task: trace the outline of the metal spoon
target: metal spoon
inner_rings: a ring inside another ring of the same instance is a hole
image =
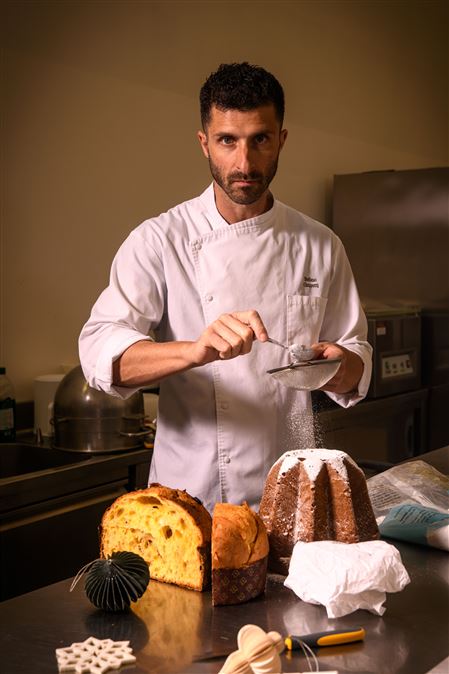
[[[315,353],[313,349],[299,344],[295,343],[290,346],[287,346],[269,337],[268,342],[272,343],[288,351],[289,351],[291,357],[294,362],[303,362],[313,360],[315,357]]]

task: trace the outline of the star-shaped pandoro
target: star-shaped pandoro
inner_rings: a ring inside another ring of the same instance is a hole
[[[82,642],[75,642],[69,647],[56,649],[56,655],[59,673],[74,672],[77,674],[104,674],[112,669],[118,670],[122,665],[133,664],[137,659],[132,653],[132,649],[129,645],[130,641],[119,641],[115,642],[110,639],[99,640],[92,636]]]

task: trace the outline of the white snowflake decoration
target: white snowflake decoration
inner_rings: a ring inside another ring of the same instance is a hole
[[[86,641],[73,643],[70,647],[56,649],[56,655],[59,672],[76,672],[76,674],[103,674],[112,669],[118,669],[123,665],[131,664],[135,662],[136,658],[132,653],[132,649],[129,645],[130,641],[119,641],[115,642],[110,639],[101,640],[91,636]]]

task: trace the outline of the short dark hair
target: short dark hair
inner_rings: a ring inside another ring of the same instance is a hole
[[[258,107],[272,103],[275,107],[276,115],[282,127],[285,105],[283,88],[273,75],[260,66],[252,65],[247,62],[238,63],[221,64],[215,72],[211,73],[200,90],[200,110],[203,129],[207,128],[211,115],[211,109],[213,105],[222,110],[236,110],[245,111],[254,109]]]

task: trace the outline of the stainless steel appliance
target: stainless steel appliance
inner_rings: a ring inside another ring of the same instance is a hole
[[[361,297],[366,304],[373,301],[399,305],[418,305],[424,309],[449,310],[449,285],[448,264],[449,238],[449,167],[398,171],[376,171],[334,176],[332,214],[332,226],[343,242],[353,269]]]
[[[421,452],[449,444],[449,299],[448,253],[449,249],[449,166],[408,170],[385,170],[334,176],[332,212],[332,227],[344,243],[364,306],[380,303],[405,309],[417,306],[421,307],[421,375],[419,359],[412,356],[417,345],[416,332],[412,320],[401,316],[395,322],[397,327],[385,323],[386,331],[395,335],[390,344],[383,334],[379,316],[369,317],[370,335],[375,351],[373,383],[370,392],[370,397],[401,396],[420,387],[426,396],[424,443],[414,451]],[[378,424],[382,425],[383,413],[379,407]]]
[[[125,400],[91,388],[85,380],[81,367],[74,367],[63,379],[56,390],[53,413],[54,437],[53,446],[58,449],[91,453],[108,453],[140,448],[152,432],[150,428],[144,428],[144,404],[142,391],[138,391]]]
[[[365,308],[368,324],[368,340],[373,348],[373,372],[368,397],[375,398],[418,389],[421,385],[421,317],[418,310],[406,308],[401,309],[397,308],[380,307],[376,308]]]
[[[339,449],[350,454],[368,474],[385,468],[386,464],[393,464],[421,453],[425,442],[428,393],[426,389],[407,392],[375,399],[367,399],[348,409],[343,409],[325,400],[321,392],[316,392],[311,396],[314,401],[316,434],[319,444],[324,447]]]
[[[422,376],[423,382],[428,388],[429,393],[428,404],[428,417],[426,446],[428,450],[436,449],[449,444],[449,311],[442,311],[430,310],[422,313]]]

